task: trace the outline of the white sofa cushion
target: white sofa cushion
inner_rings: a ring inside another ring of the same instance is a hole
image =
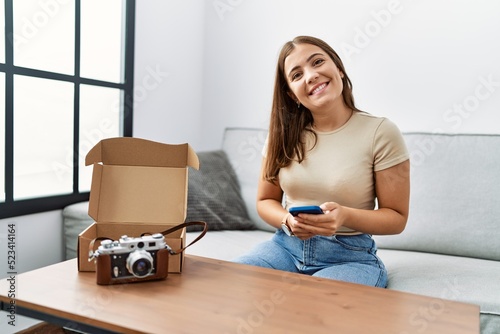
[[[428,252],[495,260],[500,260],[500,155],[496,149],[500,147],[500,136],[478,135],[446,135],[415,133],[406,133],[404,136],[410,153],[411,171],[411,189],[409,218],[405,231],[399,235],[375,237],[378,247],[384,248]]]
[[[185,253],[188,254],[223,260],[230,261],[246,253],[263,241],[270,240],[274,233],[269,231],[255,230],[238,231],[236,230],[230,230],[226,231],[211,231],[196,243],[192,245],[185,250]],[[188,245],[198,234],[198,232],[187,232],[187,241]]]

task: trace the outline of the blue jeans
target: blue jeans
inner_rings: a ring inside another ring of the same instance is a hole
[[[328,237],[316,236],[304,241],[294,237],[289,237],[281,230],[277,230],[272,239],[259,245],[247,254],[235,259],[235,262],[291,272],[306,274],[319,277],[385,288],[387,284],[387,272],[381,260],[376,254],[377,249],[375,243],[369,234],[364,234],[351,236],[337,235]]]

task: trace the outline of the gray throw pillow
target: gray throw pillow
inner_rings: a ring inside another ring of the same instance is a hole
[[[208,225],[208,230],[242,230],[255,229],[255,225],[250,219],[240,192],[240,187],[235,173],[229,161],[225,152],[221,150],[214,151],[200,152],[197,154],[200,161],[200,170],[189,169],[188,191],[187,222],[192,221],[205,221]],[[186,231],[198,231],[202,229],[200,226],[189,226]]]

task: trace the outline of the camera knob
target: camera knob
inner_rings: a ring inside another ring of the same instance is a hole
[[[156,233],[152,235],[152,238],[156,239],[160,239],[164,236],[160,233]]]
[[[104,248],[108,248],[112,247],[112,245],[113,241],[108,239],[104,240],[101,243],[101,244]]]

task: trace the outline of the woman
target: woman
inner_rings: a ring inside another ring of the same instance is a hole
[[[387,287],[387,273],[382,261],[376,256],[376,246],[371,235],[399,234],[405,229],[409,208],[409,156],[399,129],[386,118],[376,117],[357,109],[354,104],[351,82],[340,59],[334,50],[322,40],[307,36],[299,36],[284,45],[278,59],[269,132],[262,165],[261,177],[258,184],[257,209],[263,219],[278,230],[271,240],[260,245],[248,254],[239,258],[237,262],[379,287]],[[294,217],[288,212],[288,208],[303,205],[319,205],[324,214],[300,214]]]

